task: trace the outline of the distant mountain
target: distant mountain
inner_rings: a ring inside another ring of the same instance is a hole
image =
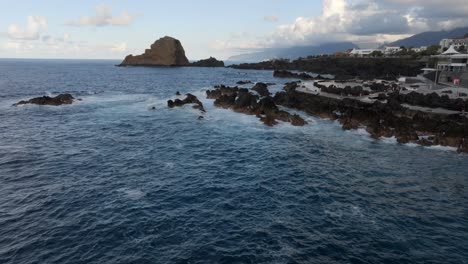
[[[346,51],[348,49],[359,48],[354,43],[348,42],[339,42],[337,43],[332,43],[324,44],[317,46],[301,46],[286,48],[280,48],[266,49],[262,51],[237,55],[229,58],[228,61],[241,62],[258,62],[278,58],[295,59],[301,57],[305,57],[315,55],[326,54],[330,54],[338,52]]]
[[[463,37],[464,35],[468,33],[468,27],[461,28],[457,28],[452,30],[446,31],[442,31],[424,32],[413,36],[408,38],[402,39],[392,43],[387,45],[395,46],[416,47],[424,46],[438,45],[442,39],[447,38]]]

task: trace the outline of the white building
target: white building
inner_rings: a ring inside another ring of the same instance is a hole
[[[426,46],[422,46],[418,48],[414,48],[410,49],[418,53],[423,51],[427,50],[428,47]]]
[[[447,83],[451,83],[458,86],[464,87],[468,87],[468,54],[464,54],[460,53],[456,50],[454,45],[452,45],[445,52],[440,55],[433,56],[439,59],[436,69],[438,74],[436,78],[438,82]]]
[[[454,38],[450,39],[443,39],[440,41],[440,45],[442,49],[447,48],[447,50],[450,46],[454,46],[456,50],[460,49],[461,46],[465,47],[465,50],[468,46],[468,38]]]
[[[366,57],[371,55],[374,51],[378,51],[382,52],[381,50],[377,49],[353,49],[350,53],[351,56],[360,57]]]
[[[395,54],[400,51],[403,50],[399,47],[395,46],[387,46],[385,47],[384,48],[384,52],[382,52],[386,55],[391,55]]]

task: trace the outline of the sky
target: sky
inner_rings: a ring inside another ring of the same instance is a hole
[[[112,1],[82,0],[61,1],[57,0],[0,0],[0,58],[66,58],[89,59],[120,59],[129,54],[140,54],[156,40],[167,35],[178,39],[183,43],[188,59],[195,60],[213,56],[224,60],[230,56],[269,48],[314,45],[340,41],[351,41],[359,45],[366,45],[393,41],[425,31],[446,30],[461,26],[468,26],[468,7],[467,0],[269,0],[239,0],[233,1],[211,0],[184,0],[170,1],[116,0]]]

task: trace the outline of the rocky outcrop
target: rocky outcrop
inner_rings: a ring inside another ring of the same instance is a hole
[[[399,102],[408,104],[413,105],[434,108],[443,108],[456,111],[464,110],[468,110],[468,100],[463,100],[462,98],[452,99],[449,96],[445,94],[441,96],[435,92],[427,94],[423,94],[415,92],[411,92],[406,94],[396,92],[388,95],[388,96],[393,98]]]
[[[302,80],[314,80],[314,77],[306,73],[296,73],[284,70],[275,70],[273,74],[274,77],[281,78],[296,78]]]
[[[351,98],[339,99],[313,94],[300,92],[296,91],[297,84],[291,83],[281,92],[275,94],[274,101],[277,105],[282,105],[287,107],[294,108],[304,111],[312,115],[339,121],[346,130],[350,129],[365,128],[373,138],[390,137],[395,137],[399,143],[415,143],[423,145],[441,145],[455,147],[458,151],[468,153],[468,118],[458,115],[448,115],[423,112],[409,109],[401,106],[397,98],[389,96],[386,103],[378,101],[371,103],[364,102]]]
[[[394,80],[399,76],[416,76],[425,65],[424,63],[418,60],[399,58],[350,58],[328,57],[320,57],[316,58],[300,58],[292,61],[286,60],[273,60],[256,63],[233,65],[228,67],[239,69],[280,70],[308,72],[319,74],[330,74],[334,75],[336,79],[344,80],[348,79],[357,78],[365,80],[381,79],[390,80]],[[287,72],[276,72],[276,77],[295,78],[303,78]],[[310,78],[304,75],[305,79]]]
[[[358,86],[350,87],[352,86],[347,86],[343,88],[338,88],[334,85],[331,85],[327,87],[319,84],[316,84],[317,87],[321,88],[322,93],[323,92],[340,95],[345,96],[356,96],[354,97],[369,95],[370,93],[369,91],[365,90],[364,90],[362,86]]]
[[[15,106],[28,104],[45,105],[57,106],[67,104],[72,104],[75,98],[70,94],[61,94],[54,97],[45,96],[33,98],[29,100],[25,101],[21,101],[13,105]]]
[[[302,126],[308,123],[298,115],[293,115],[285,111],[278,109],[272,97],[267,95],[259,99],[259,96],[255,95],[245,88],[229,87],[222,85],[220,86],[215,86],[215,90],[211,90],[207,91],[207,98],[216,100],[214,102],[215,106],[227,109],[232,109],[233,111],[250,115],[256,115],[265,125],[270,126],[278,124],[278,121],[289,122],[295,126]]]
[[[220,61],[213,57],[210,57],[210,58],[191,63],[190,64],[189,66],[196,67],[224,67],[225,65],[223,61]]]
[[[179,107],[183,106],[187,104],[192,104],[194,109],[198,109],[199,110],[203,113],[206,112],[202,103],[197,97],[191,94],[187,94],[186,98],[182,100],[178,99],[172,100],[168,100],[168,102],[167,103],[169,108]]]
[[[261,96],[270,96],[271,94],[268,88],[267,84],[260,82],[258,83],[256,83],[254,87],[251,88],[251,90],[255,91]]]
[[[151,45],[150,49],[147,49],[144,54],[139,55],[135,56],[129,54],[119,66],[188,66],[189,62],[185,54],[185,52],[180,41],[174,38],[166,36],[156,41]]]

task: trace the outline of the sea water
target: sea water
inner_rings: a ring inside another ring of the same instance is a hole
[[[245,80],[277,83],[269,89],[278,92],[287,80],[274,78],[271,71],[254,71],[217,68],[117,68],[114,61],[18,60],[0,60],[0,263],[468,263],[468,157],[447,148],[428,148],[412,145],[399,145],[393,139],[374,140],[363,130],[343,131],[336,122],[315,118],[298,111],[310,124],[295,128],[285,123],[266,128],[257,118],[214,107],[212,101],[205,98],[205,91],[217,84],[235,85],[237,81]],[[69,93],[82,101],[58,107],[28,105],[13,108],[12,103],[33,97]],[[167,109],[167,100],[177,98],[176,91],[198,95],[207,110],[203,120],[197,120],[201,113],[189,106]]]

